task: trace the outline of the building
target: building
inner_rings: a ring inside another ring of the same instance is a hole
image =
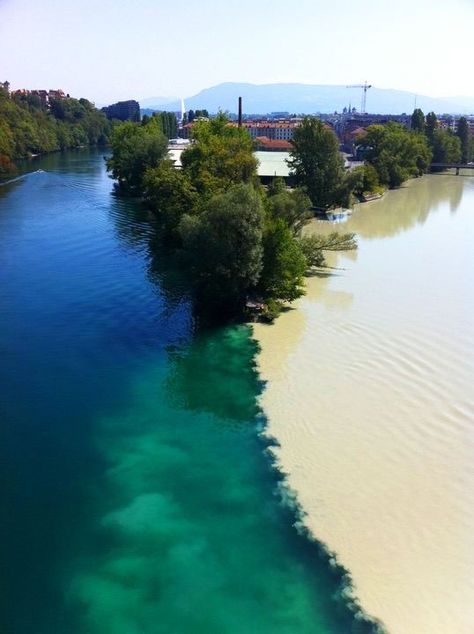
[[[138,102],[134,100],[129,100],[115,103],[101,109],[105,114],[108,119],[115,119],[123,121],[129,121],[140,122],[140,107]]]
[[[292,150],[293,146],[291,142],[287,140],[274,139],[270,139],[265,136],[260,136],[255,139],[256,143],[256,147],[257,151],[268,151],[289,152]]]
[[[299,121],[285,120],[274,121],[270,120],[247,120],[242,123],[242,125],[249,133],[254,140],[258,137],[265,137],[271,140],[278,140],[291,141],[293,138],[295,128],[299,126]]]
[[[44,108],[49,107],[51,100],[57,100],[62,99],[69,98],[69,94],[66,95],[63,90],[59,89],[50,89],[49,91],[44,89],[18,89],[10,93],[13,98],[18,97],[26,97],[30,96],[37,97]]]

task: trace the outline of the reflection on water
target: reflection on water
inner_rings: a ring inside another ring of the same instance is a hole
[[[470,186],[468,179],[446,175],[436,175],[410,181],[401,188],[387,192],[382,200],[377,200],[362,204],[356,204],[354,212],[340,228],[330,223],[321,221],[316,224],[315,230],[323,232],[337,230],[348,232],[355,232],[360,236],[367,239],[389,237],[410,229],[415,225],[422,225],[426,222],[427,218],[438,210],[448,208],[453,214],[457,211],[462,199],[464,188]]]
[[[307,524],[317,537],[327,543],[353,575],[358,597],[367,611],[383,620],[393,634],[470,634],[474,629],[474,470],[472,465],[474,410],[474,337],[472,326],[474,291],[472,248],[474,237],[474,179],[436,175],[411,182],[407,187],[388,193],[383,200],[359,206],[346,224],[337,230],[356,232],[360,240],[357,260],[331,253],[331,276],[309,278],[307,296],[298,302],[298,309],[282,316],[273,327],[255,326],[255,334],[261,345],[260,370],[268,385],[261,402],[270,420],[270,432],[282,444],[276,453],[307,514]],[[292,328],[293,314],[300,313],[296,341]],[[311,231],[335,230],[319,221]]]

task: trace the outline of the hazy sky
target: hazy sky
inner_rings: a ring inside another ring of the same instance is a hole
[[[396,88],[433,96],[474,95],[472,64],[474,57],[474,0],[239,0],[201,0],[197,2],[153,0],[0,0],[0,80],[8,79],[14,87],[61,88],[75,96],[85,96],[102,104],[125,98],[140,98],[156,96],[189,96],[204,88],[225,81],[240,81],[258,83],[291,82],[342,84],[360,83],[366,80],[380,88]]]

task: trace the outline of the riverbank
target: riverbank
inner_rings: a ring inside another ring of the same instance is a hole
[[[305,513],[305,526],[333,552],[352,576],[356,595],[366,613],[381,619],[392,634],[469,634],[474,626],[472,570],[474,563],[474,519],[472,495],[474,476],[471,465],[473,403],[469,396],[474,376],[471,360],[474,348],[468,317],[474,303],[473,286],[466,277],[473,268],[469,237],[473,230],[471,207],[474,201],[474,186],[468,178],[427,176],[386,194],[383,199],[357,206],[342,230],[357,232],[360,251],[328,256],[329,267],[307,280],[307,294],[271,326],[254,324],[254,336],[262,348],[257,361],[261,377],[267,385],[260,402],[269,420],[268,433],[280,443],[274,454]],[[322,222],[313,222],[312,231],[334,230]]]

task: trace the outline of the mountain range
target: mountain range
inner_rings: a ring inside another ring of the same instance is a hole
[[[240,95],[243,99],[243,108],[245,114],[264,114],[274,112],[286,112],[302,114],[341,112],[344,107],[355,107],[359,112],[361,108],[362,89],[340,85],[317,85],[293,83],[263,84],[239,83],[227,82],[205,89],[194,95],[184,99],[186,110],[205,109],[214,114],[220,110],[237,113],[237,102]],[[463,96],[448,98],[438,98],[415,94],[405,91],[372,87],[367,92],[367,112],[381,114],[392,114],[411,113],[416,106],[426,112],[433,111],[439,114],[474,114],[474,97]],[[180,99],[161,97],[140,99],[140,107],[152,110],[162,110],[179,111],[181,107]]]

